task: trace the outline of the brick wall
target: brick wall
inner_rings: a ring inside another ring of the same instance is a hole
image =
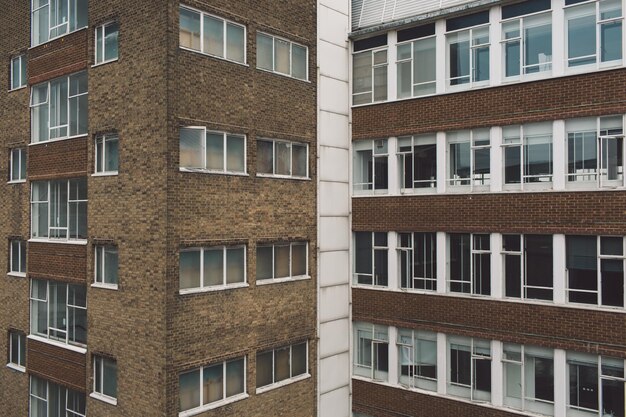
[[[28,162],[27,173],[29,181],[60,178],[72,178],[84,176],[88,173],[87,137],[81,137],[72,139],[41,143],[35,146],[28,147]]]
[[[626,93],[626,69],[617,69],[608,71],[496,87],[396,102],[354,108],[352,115],[352,129],[353,139],[380,138],[395,136],[480,127],[498,126],[581,117],[626,113],[626,102],[623,97]]]
[[[58,347],[31,339],[27,339],[27,372],[78,391],[86,392],[86,355],[66,349]]]
[[[87,246],[83,245],[65,244],[55,244],[36,242],[29,242],[27,251],[28,255],[27,259],[28,263],[27,268],[29,278],[51,279],[74,283],[82,284],[86,284],[86,271],[87,271],[86,258]]]
[[[87,68],[88,64],[88,35],[89,29],[86,28],[30,49],[28,55],[28,84],[33,85],[65,75],[71,74]]]

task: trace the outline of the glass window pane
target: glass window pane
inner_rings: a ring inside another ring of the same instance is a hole
[[[245,138],[240,136],[228,135],[227,138],[227,165],[226,169],[230,172],[245,172]]]
[[[204,17],[204,52],[215,56],[224,57],[224,20],[216,18],[206,15]]]
[[[276,166],[276,170],[275,174],[280,175],[291,175],[291,144],[286,142],[275,142]]]
[[[180,131],[180,167],[197,168],[204,168],[203,159],[203,144],[204,140],[203,136],[204,132],[202,129],[188,129],[182,128]]]
[[[211,249],[204,250],[204,286],[224,285],[223,257],[223,248]]]
[[[273,249],[270,245],[265,247],[261,246],[257,247],[256,266],[256,276],[257,280],[268,279],[273,278]]]
[[[568,50],[569,66],[575,66],[596,63],[596,24],[595,13],[590,8],[591,15],[570,19],[567,21],[568,33]],[[594,3],[593,8],[596,8]]]
[[[373,89],[374,97],[374,101],[385,101],[387,98],[387,80],[388,82],[387,73],[388,69],[387,66],[382,66],[378,67],[375,67],[373,71],[374,83]]]
[[[200,50],[200,13],[195,12],[184,8],[180,8],[180,25],[179,38],[180,46],[196,50]]]
[[[108,359],[103,359],[103,369],[104,379],[103,394],[113,398],[117,398],[117,365],[116,361]]]
[[[274,382],[278,382],[290,378],[290,347],[278,349],[274,350],[274,372],[275,378]]]
[[[181,374],[179,378],[179,387],[180,409],[182,411],[188,410],[200,406],[200,391],[199,387],[200,381],[200,370],[195,370],[190,372]]]
[[[105,171],[110,172],[114,172],[118,171],[119,149],[119,140],[116,138],[108,138],[105,142],[105,157],[106,155],[105,164]]]
[[[196,288],[200,287],[200,252],[199,250],[192,251],[180,251],[180,289],[191,288]]]
[[[273,38],[269,36],[259,33],[257,33],[257,67],[265,70],[273,71]]]
[[[207,132],[206,137],[206,168],[209,169],[220,170],[224,170],[224,134],[220,133],[213,133]]]
[[[289,245],[281,246],[276,245],[274,248],[274,278],[281,278],[289,276],[290,258],[289,260],[290,253],[290,249]]]
[[[244,28],[240,26],[227,23],[227,47],[226,54],[228,59],[238,62],[243,63],[245,60],[245,32]]]
[[[261,353],[256,355],[256,387],[258,388],[264,386],[269,385],[273,383],[273,351]]]
[[[291,54],[290,49],[291,43],[280,39],[274,38],[274,71],[285,74],[290,74],[290,56]]]
[[[105,34],[104,41],[104,60],[106,61],[116,59],[118,58],[118,42],[119,26],[116,22],[108,25],[104,29]]]
[[[293,167],[293,171],[292,175],[296,176],[305,177],[307,176],[308,161],[307,160],[307,147],[302,145],[292,144],[293,160],[292,159]]]
[[[307,367],[307,343],[303,343],[292,346],[292,377],[299,375],[305,374],[308,372]]]
[[[10,340],[10,363],[19,364],[19,351],[20,353],[19,344],[19,337],[17,333],[11,332],[10,334],[9,332]]]
[[[292,276],[300,276],[308,274],[306,269],[307,250],[306,252],[307,244],[292,244]]]
[[[293,53],[292,60],[292,76],[299,79],[306,80],[307,78],[307,48],[297,45],[293,44],[292,49]]]
[[[568,294],[570,302],[574,302],[592,304],[597,304],[597,254],[597,238],[594,236],[567,236],[567,262]]]
[[[525,242],[525,249],[526,259],[525,263],[526,269],[525,278],[526,294],[526,298],[530,298],[552,300],[553,272],[553,251],[552,236],[538,235],[528,235],[524,236]]]
[[[609,23],[603,24],[600,26],[601,52],[601,61],[604,62],[618,60],[622,59],[622,21],[616,21]]]
[[[117,248],[113,247],[105,247],[104,250],[105,271],[104,280],[105,283],[114,284],[118,284],[118,253]]]
[[[257,143],[257,173],[273,174],[274,172],[273,163],[274,159],[273,152],[273,142],[258,140]]]
[[[413,89],[412,76],[412,61],[408,61],[406,62],[399,62],[397,65],[397,69],[398,73],[397,77],[398,87],[398,98],[404,98],[411,97]]]
[[[223,399],[224,382],[223,379],[223,363],[203,368],[203,402],[206,404]]]
[[[226,363],[226,397],[228,397],[243,393],[245,383],[244,379],[245,375],[245,363],[243,358],[238,360],[232,361]]]
[[[372,55],[371,50],[367,52],[360,53],[353,55],[353,93],[372,93]],[[354,104],[361,104],[371,102],[371,94],[363,97],[368,97],[356,103],[356,99]]]
[[[226,283],[229,284],[237,283],[241,283],[245,282],[244,270],[245,260],[245,248],[230,248],[226,250],[227,256],[227,272]]]

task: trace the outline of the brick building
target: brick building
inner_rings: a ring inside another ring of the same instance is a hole
[[[1,1],[0,52],[6,66],[0,77],[0,169],[7,177],[0,184],[0,271],[0,353],[8,365],[0,367],[0,416],[312,416],[317,414],[317,142],[317,2],[309,0],[260,2],[208,0],[168,1],[39,0],[14,2]]]
[[[624,361],[626,354],[624,271],[626,225],[623,127],[626,108],[624,1],[544,0],[508,1],[427,0],[418,2],[353,0],[351,9],[352,261],[351,311],[352,335],[352,412],[358,417],[551,415],[561,417],[624,416]]]

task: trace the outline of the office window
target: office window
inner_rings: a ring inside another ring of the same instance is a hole
[[[119,139],[117,134],[108,134],[96,137],[95,144],[95,150],[96,154],[95,159],[95,173],[106,173],[115,174],[118,172],[119,160]]]
[[[244,284],[246,281],[246,246],[219,246],[221,247],[197,248],[184,249],[180,251],[179,286],[180,290],[191,289],[213,288],[217,289],[235,285]]]
[[[436,135],[421,135],[423,136],[402,137],[398,138],[398,150],[400,181],[400,185],[403,191],[412,189],[435,192],[437,185],[437,172],[436,139]]]
[[[205,13],[182,6],[180,8],[180,20],[179,41],[181,47],[193,50],[217,57],[240,63],[245,63],[246,57],[246,51],[245,47],[246,33],[245,26]]]
[[[541,123],[522,126],[509,126],[503,128],[503,159],[505,188],[524,189],[524,187],[532,188],[533,184],[541,185],[552,181],[553,170],[552,141],[552,123]]]
[[[491,295],[491,269],[490,234],[448,234],[449,254],[449,291],[463,293],[485,295]]]
[[[27,60],[26,55],[20,55],[11,59],[11,84],[10,89],[15,90],[27,86]]]
[[[453,87],[463,85],[471,86],[487,84],[490,78],[489,62],[490,56],[489,16],[487,11],[446,20],[447,32],[446,38],[447,42],[448,80],[448,85]]]
[[[116,22],[111,22],[95,28],[95,64],[101,64],[117,60],[119,53],[119,48],[118,44],[119,40],[119,24]]]
[[[354,272],[354,283],[362,285],[388,286],[388,250],[387,233],[383,232],[354,232],[355,243],[354,250],[355,257]]]
[[[504,264],[505,297],[548,300],[553,300],[553,239],[551,235],[503,235],[502,251]]]
[[[246,137],[242,135],[213,131],[209,131],[203,127],[187,127],[180,129],[180,168],[191,170],[204,170],[219,173],[246,173]],[[299,148],[295,152],[298,158]]]
[[[179,406],[181,412],[191,410],[199,412],[220,406],[228,400],[232,401],[246,398],[246,359],[243,357],[207,366],[180,374],[179,379]]]
[[[433,391],[437,391],[437,337],[436,333],[425,331],[399,329],[397,342],[399,366],[400,370],[399,375],[399,382],[404,385]]]
[[[525,2],[503,7],[503,16],[502,29],[504,70],[506,78],[517,79],[523,78],[527,75],[550,71],[552,67],[552,17],[551,12],[536,14],[541,11],[550,9],[551,5],[549,0],[530,0]],[[527,16],[523,16],[530,13],[534,14]]]
[[[624,157],[623,138],[623,116],[612,116],[610,117],[575,119],[566,121],[567,141],[567,157],[568,165],[567,178],[569,185],[580,184],[589,184],[601,186],[623,186]]]
[[[257,389],[266,387],[304,375],[308,375],[308,343],[304,342],[259,353],[256,354],[256,385]]]
[[[624,398],[624,361],[620,359],[568,352],[567,357],[569,386],[568,395],[568,405],[567,416],[623,416],[625,407]]]
[[[118,268],[119,264],[118,257],[118,249],[114,246],[109,246],[101,245],[95,247],[95,272],[94,283],[117,288],[118,282]]]
[[[84,286],[67,284],[61,282],[32,279],[30,291],[31,325],[31,334],[68,344],[85,345],[87,332],[86,305],[86,291]]]
[[[32,182],[31,187],[31,237],[40,239],[69,240],[82,240],[87,239],[87,182],[85,178],[77,179]]]
[[[30,398],[29,417],[86,417],[86,407],[85,394],[70,389],[52,382],[30,375]]]
[[[299,178],[308,178],[308,144],[303,143],[266,139],[259,139],[257,142],[257,174]]]
[[[31,17],[31,46],[36,46],[40,44],[75,31],[87,26],[88,16],[88,0],[32,0]]]
[[[567,290],[569,302],[618,307],[624,307],[624,264],[625,260],[624,251],[624,237],[570,236],[566,236],[567,260]]]
[[[94,372],[93,379],[94,377],[93,392],[98,396],[102,396],[108,399],[116,402],[117,394],[117,364],[116,360],[100,356],[94,355]]]
[[[518,410],[534,412],[539,414],[554,415],[554,363],[552,350],[504,343],[502,360],[504,376],[504,405]]]
[[[308,80],[308,48],[288,40],[263,33],[257,31],[257,68],[281,74],[302,80]]]
[[[273,280],[279,280],[308,277],[308,242],[294,242],[286,243],[262,244],[257,245],[256,258],[256,274],[257,284],[261,281],[270,282]]]
[[[622,60],[622,23],[623,17],[622,4],[621,0],[601,0],[579,5],[574,5],[577,1],[567,0],[565,4],[573,6],[566,8],[567,64],[569,68],[587,65],[615,64]]]
[[[448,393],[452,395],[467,398],[473,401],[484,402],[489,402],[491,398],[491,349],[489,341],[462,337],[448,336]]]
[[[26,168],[27,156],[25,148],[16,148],[10,150],[10,167],[9,182],[24,182],[26,179]]]
[[[19,369],[23,370],[25,367],[25,358],[26,352],[25,347],[26,343],[26,339],[25,335],[16,331],[9,331],[9,347],[8,364]]]
[[[435,93],[436,89],[436,49],[435,28],[433,23],[425,26],[398,31],[397,60],[397,66],[398,98],[403,98],[416,97]]]
[[[365,104],[387,100],[388,78],[388,65],[387,34],[354,42],[353,65],[353,77],[352,104],[355,105]]]
[[[22,240],[16,239],[11,239],[9,242],[9,248],[10,252],[9,261],[9,273],[16,275],[25,276],[26,272],[26,242]]]
[[[450,186],[465,186],[469,185],[478,187],[490,185],[490,136],[489,129],[476,129],[471,131],[463,131],[447,133],[449,168],[449,177],[448,182]]]
[[[88,116],[87,72],[82,72],[33,86],[31,90],[31,142],[33,143],[82,135],[87,134]]]
[[[388,379],[389,363],[389,343],[388,330],[386,326],[376,325],[365,323],[354,323],[354,347],[355,345],[353,374],[359,376],[375,380],[385,381]]]
[[[359,193],[363,194],[367,193],[386,192],[388,187],[388,142],[385,138],[378,140],[372,140],[358,141],[353,143],[354,154],[353,159],[354,170],[353,177],[353,185],[355,193]]]
[[[400,287],[403,289],[412,289],[436,291],[437,287],[437,258],[436,233],[398,233],[398,246],[399,262],[398,266],[400,275]]]

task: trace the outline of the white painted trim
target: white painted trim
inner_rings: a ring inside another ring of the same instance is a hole
[[[255,393],[258,395],[275,389],[283,387],[287,385],[311,378],[311,376],[308,372],[297,376],[280,381],[266,386],[261,387],[256,389]]]
[[[24,180],[15,180],[7,181],[7,184],[19,184],[26,183],[26,182],[25,178]]]
[[[502,248],[502,235],[498,233],[491,233],[490,244],[491,254],[490,258],[491,274],[491,297],[498,299],[502,299],[504,296],[504,275],[503,273],[504,269],[503,260],[504,256],[501,252]]]
[[[234,176],[249,177],[250,175],[245,172],[238,172],[222,171],[212,170],[197,168],[190,168],[180,167],[179,170],[180,172],[191,173],[209,174],[216,175]]]
[[[36,238],[32,238],[28,240],[28,242],[41,243],[63,244],[80,245],[86,245],[88,244],[88,240],[66,240],[56,239]]]
[[[401,287],[400,282],[399,265],[399,255],[397,251],[398,233],[394,232],[387,232],[387,247],[388,269],[387,278],[388,282],[387,286],[390,290],[394,291],[398,291]]]
[[[22,366],[12,363],[8,362],[10,363],[7,363],[6,367],[16,371],[24,373],[26,372],[26,368]]]
[[[223,291],[227,290],[250,287],[246,281],[242,283],[233,284],[225,285],[213,286],[198,288],[179,289],[179,295],[197,294],[202,293]]]
[[[304,275],[300,276],[290,277],[279,278],[256,280],[256,284],[257,286],[261,285],[265,285],[276,284],[294,281],[299,281],[310,280],[312,276],[308,275]]]
[[[98,288],[112,290],[118,290],[118,284],[113,284],[99,283],[95,283],[95,282],[91,284],[92,289],[93,288]]]
[[[86,138],[90,135],[87,133],[78,135],[59,138],[50,139],[45,141],[32,142],[27,145],[29,146],[34,146],[56,142],[80,138]],[[87,95],[85,94],[80,94],[83,95]]]
[[[95,392],[93,392],[89,394],[90,397],[101,401],[115,406],[117,405],[117,399]]]
[[[565,235],[561,234],[555,234],[553,237],[553,299],[555,304],[566,304],[570,306],[572,305],[567,303],[567,296],[566,289],[567,285],[566,280],[566,242]]]
[[[24,278],[28,275],[26,273],[16,272],[7,272],[7,274],[6,275],[10,277],[23,278]]]
[[[561,349],[554,349],[554,356],[553,360],[554,366],[554,416],[565,416],[567,413],[567,397],[569,386],[569,381],[567,377],[567,366],[566,351]]]
[[[109,171],[107,172],[100,172],[91,174],[92,177],[105,177],[112,176],[116,176],[120,173],[117,171]]]
[[[567,157],[565,121],[563,120],[554,120],[552,129],[553,157],[553,166],[552,185],[554,191],[566,190],[567,163],[566,159]],[[593,183],[591,188],[598,188],[597,183]]]
[[[48,339],[40,336],[29,334],[27,338],[58,347],[82,354],[86,354],[87,349],[85,348],[63,343],[54,340]]]
[[[447,240],[445,232],[437,232],[436,238],[437,256],[437,294],[445,294],[447,290],[447,272],[448,268],[447,261],[448,258],[447,253]]]
[[[504,379],[502,357],[502,350],[503,342],[496,340],[491,340],[491,381],[496,382],[491,384],[491,402],[494,407],[503,407],[504,391]]]
[[[190,410],[179,412],[178,417],[190,417],[204,412],[210,410],[229,404],[243,400],[248,398],[249,396],[245,391],[244,393],[233,396],[220,401],[210,403]]]
[[[398,335],[398,329],[394,326],[390,326],[387,328],[388,336],[388,371],[387,380],[390,384],[395,386],[399,385],[398,358],[398,351],[397,347]]]

